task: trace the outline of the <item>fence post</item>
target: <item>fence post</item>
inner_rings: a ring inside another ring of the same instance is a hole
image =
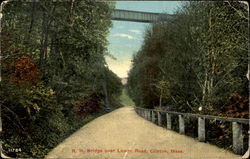
[[[150,109],[147,114],[148,114],[148,121],[150,121],[151,120]]]
[[[167,125],[167,129],[171,130],[172,123],[171,120],[171,114],[167,113],[166,112]]]
[[[198,120],[198,140],[201,142],[205,142],[205,133],[206,135],[205,130],[205,118],[203,118],[199,117]]]
[[[151,121],[151,110],[149,110],[148,113],[148,120]]]
[[[184,119],[183,115],[178,115],[179,117],[179,133],[181,134],[185,134],[185,126]]]
[[[242,128],[242,124],[235,122],[232,123],[233,139],[233,151],[237,154],[243,154],[243,141]]]
[[[150,121],[153,122],[153,111],[151,109],[150,114]]]
[[[158,125],[161,126],[162,126],[162,121],[161,112],[158,111],[157,113],[158,117]]]
[[[152,122],[155,123],[156,119],[155,117],[155,113],[156,112],[152,111]]]
[[[151,121],[152,121],[151,110],[149,110],[148,113],[148,120]]]

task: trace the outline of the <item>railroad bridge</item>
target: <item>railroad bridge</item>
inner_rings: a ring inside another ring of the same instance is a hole
[[[127,21],[135,22],[150,23],[155,23],[159,21],[166,21],[171,19],[175,15],[159,13],[147,12],[135,11],[125,10],[117,9],[113,9],[111,10],[112,20]]]

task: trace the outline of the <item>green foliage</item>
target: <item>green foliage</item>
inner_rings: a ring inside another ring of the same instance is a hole
[[[62,2],[42,1],[32,3],[13,1],[8,3],[4,8],[1,42],[2,59],[2,76],[0,96],[1,100],[3,127],[3,132],[2,137],[5,154],[20,157],[43,157],[54,147],[60,142],[88,121],[88,117],[95,118],[103,106],[104,97],[113,106],[118,104],[118,96],[121,94],[122,86],[120,79],[106,67],[104,56],[106,51],[106,47],[108,43],[106,37],[111,26],[110,14],[109,7],[114,7],[114,2],[102,2],[89,0],[83,1],[75,1]],[[22,152],[11,154],[7,149],[21,148]],[[83,118],[78,117],[79,113],[86,107],[89,111],[83,111]],[[70,106],[73,103],[79,107],[79,111],[74,111],[74,107]],[[74,103],[74,99],[81,99],[80,103]],[[93,96],[98,94],[102,96],[97,98]]]
[[[122,93],[120,97],[120,102],[121,100],[122,105],[127,106],[135,106],[134,102],[132,100],[128,95],[127,89],[125,88],[123,88]]]
[[[169,106],[172,110],[180,112],[212,115],[239,118],[249,118],[249,113],[248,80],[246,77],[248,66],[248,47],[249,43],[248,22],[248,9],[246,5],[240,2],[187,2],[177,11],[174,17],[166,22],[160,22],[151,26],[145,34],[144,43],[140,50],[134,55],[132,68],[129,73],[128,84],[129,94],[137,106],[152,108],[158,108],[155,106]],[[232,128],[229,123],[206,120],[206,140],[221,147],[232,150]],[[187,135],[197,137],[197,119],[189,119],[185,119]],[[172,116],[172,129],[178,132],[178,116]],[[248,137],[247,132],[249,128],[247,124],[243,129],[244,144],[247,145]],[[198,107],[203,107],[200,112]],[[247,152],[247,146],[243,149]]]
[[[244,4],[237,2],[187,2],[177,11],[174,17],[166,22],[161,22],[154,24],[146,31],[143,44],[140,50],[134,55],[133,62],[133,66],[129,73],[128,84],[129,94],[137,106],[152,108],[159,105],[171,105],[172,109],[183,112],[202,113],[217,115],[221,113],[232,104],[228,105],[228,95],[235,92],[244,98],[248,96],[247,85],[248,81],[245,75],[247,71],[248,61],[247,55],[248,45],[248,28],[247,9]],[[202,112],[197,111],[200,106],[203,107]]]
[[[28,88],[20,87],[20,85],[13,83],[4,83],[1,87],[1,97],[3,100],[1,104],[2,108],[2,118],[3,122],[4,134],[6,145],[4,142],[4,148],[9,148],[18,147],[22,148],[23,153],[27,155],[33,151],[32,149],[40,145],[33,146],[37,143],[44,147],[50,148],[56,144],[58,139],[63,135],[66,130],[67,130],[68,126],[63,117],[62,109],[62,105],[59,105],[56,101],[56,97],[54,92],[52,89],[44,87],[42,84]],[[36,156],[43,157],[37,154],[32,156]],[[8,138],[10,134],[12,137]],[[28,144],[33,143],[32,146]]]
[[[94,93],[96,94],[92,94],[82,99],[78,98],[75,99],[73,105],[73,111],[81,117],[86,117],[88,114],[97,112],[98,111],[99,111],[103,102],[103,96],[102,94],[98,94]]]
[[[122,85],[121,79],[114,73],[108,69],[104,70],[106,71],[106,78],[107,78],[106,80],[108,81],[107,86],[108,89],[107,92],[112,102],[113,101],[116,102],[112,104],[116,104],[120,102],[119,101],[117,97],[119,97],[122,93],[123,86]]]

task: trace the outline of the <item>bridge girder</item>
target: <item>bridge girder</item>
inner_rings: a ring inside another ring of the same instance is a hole
[[[166,20],[167,20],[173,17],[173,15],[167,14],[157,13],[147,12],[135,11],[125,10],[117,9],[113,9],[111,10],[112,20],[129,21],[136,22],[151,23],[155,23],[159,21]]]

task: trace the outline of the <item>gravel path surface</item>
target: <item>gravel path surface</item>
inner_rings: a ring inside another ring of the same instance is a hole
[[[51,151],[45,158],[72,158],[95,159],[173,159],[177,158],[194,159],[206,158],[209,159],[220,159],[241,158],[241,157],[225,150],[209,144],[199,142],[194,139],[160,127],[144,119],[137,115],[132,107],[123,107],[108,114],[102,116],[85,125],[80,129]]]

